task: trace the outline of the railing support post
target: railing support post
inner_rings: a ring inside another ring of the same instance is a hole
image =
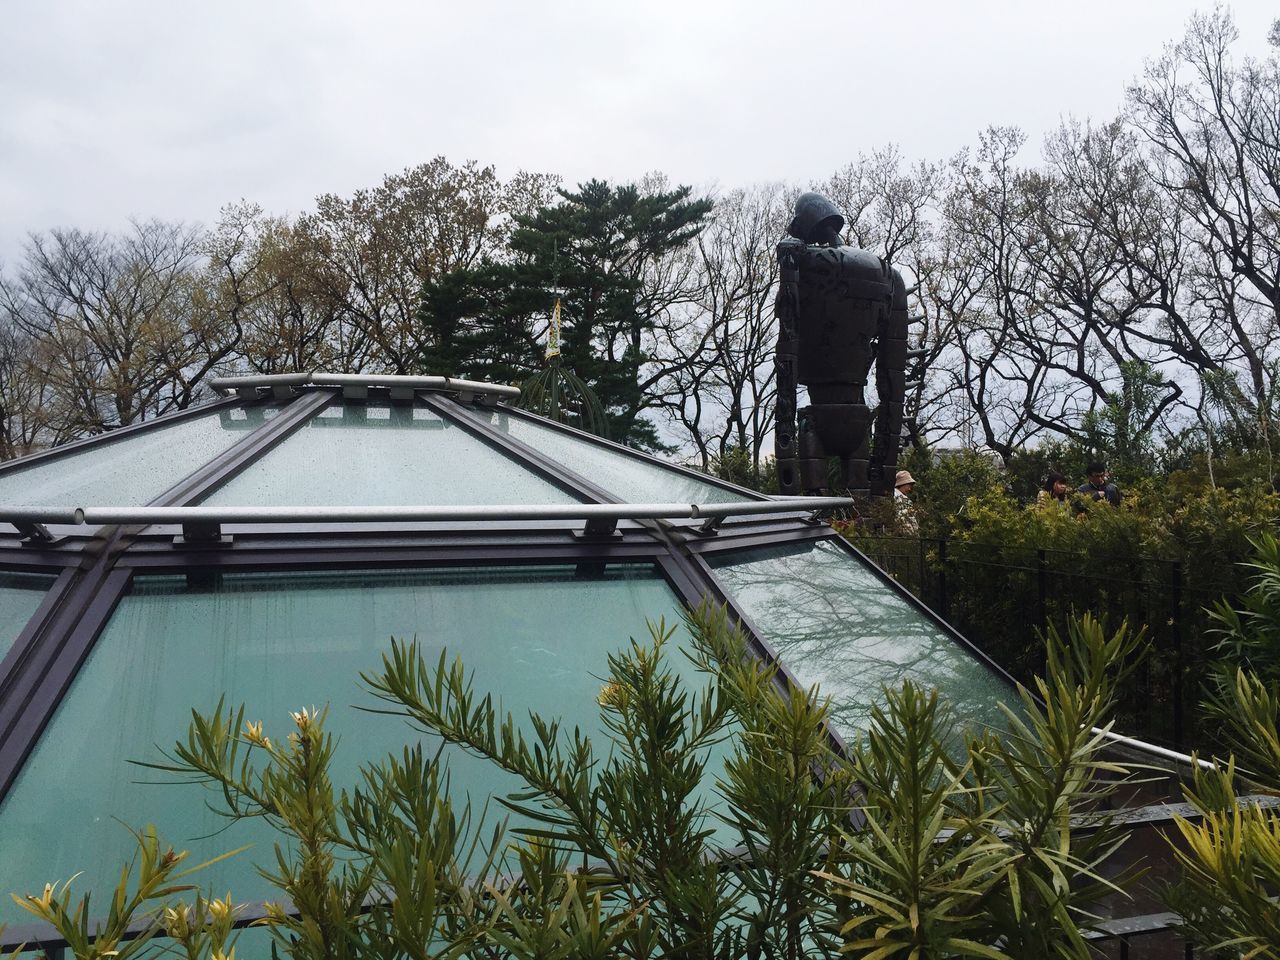
[[[943,619],[950,621],[949,612],[949,601],[947,579],[947,541],[946,537],[939,538],[938,569],[939,610]]]
[[[1183,566],[1182,561],[1177,560],[1172,563],[1171,576],[1172,595],[1171,640],[1174,657],[1174,665],[1172,697],[1173,701],[1173,738],[1175,746],[1182,747],[1184,740],[1184,710],[1183,697],[1184,662],[1182,644],[1182,606]]]

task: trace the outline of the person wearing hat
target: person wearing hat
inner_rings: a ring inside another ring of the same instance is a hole
[[[899,533],[905,535],[915,535],[918,531],[918,523],[910,496],[914,488],[915,482],[909,471],[901,470],[896,473],[894,494],[895,516],[896,526]]]

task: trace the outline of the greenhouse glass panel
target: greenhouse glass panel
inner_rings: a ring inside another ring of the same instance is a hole
[[[0,660],[6,655],[15,640],[36,610],[56,578],[51,575],[0,571]]]
[[[657,464],[518,416],[498,414],[495,425],[514,438],[554,460],[625,502],[636,503],[701,503],[740,502],[751,499],[744,495]]]
[[[708,559],[728,594],[757,627],[782,661],[805,686],[817,684],[832,701],[833,722],[843,735],[852,737],[867,727],[871,705],[883,701],[882,688],[899,686],[906,679],[939,689],[958,721],[971,726],[1003,725],[1000,703],[1014,703],[1014,691],[1005,681],[883,581],[865,563],[831,539],[804,544],[771,546]]]
[[[0,504],[11,505],[65,507],[102,506],[137,506],[147,504],[263,424],[278,408],[257,406],[246,408],[224,408],[115,438],[110,437],[65,455],[0,474]]]
[[[324,410],[271,451],[203,500],[204,504],[244,506],[428,506],[495,504],[572,504],[580,501],[421,405],[374,403],[337,404]]]
[[[262,899],[271,892],[255,873],[252,862],[271,863],[272,834],[260,821],[231,825],[204,808],[205,790],[198,785],[155,784],[165,775],[129,764],[131,760],[153,761],[187,731],[191,708],[210,712],[225,692],[228,704],[246,703],[246,719],[263,721],[265,735],[281,739],[291,730],[290,710],[329,705],[329,729],[339,737],[334,781],[353,786],[358,763],[378,759],[420,736],[401,719],[356,710],[355,705],[380,705],[359,683],[358,674],[378,670],[391,637],[416,638],[433,664],[445,645],[473,671],[476,691],[495,693],[499,706],[527,726],[527,710],[538,710],[603,742],[598,704],[609,653],[648,635],[647,619],[680,623],[679,603],[650,564],[619,564],[589,575],[571,565],[336,572],[227,573],[211,587],[188,586],[184,577],[154,575],[135,578],[0,809],[0,893],[38,891],[48,882],[85,871],[74,889],[101,891],[130,855],[132,838],[125,827],[155,823],[165,841],[192,852],[192,862],[251,842],[255,848],[200,875],[199,883],[240,900]],[[515,779],[460,751],[449,751],[455,798],[469,792],[477,817],[489,796],[518,788]],[[0,922],[24,919],[7,895],[0,902]],[[672,668],[697,677],[684,657],[672,654]],[[501,813],[495,802],[488,813],[491,821]]]

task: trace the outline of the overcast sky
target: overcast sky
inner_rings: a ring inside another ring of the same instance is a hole
[[[246,197],[277,213],[304,211],[319,192],[346,193],[437,155],[493,163],[504,178],[520,168],[558,173],[571,183],[594,176],[621,181],[660,169],[677,182],[728,187],[772,178],[798,182],[826,176],[861,152],[895,141],[911,159],[948,157],[990,123],[1021,125],[1036,141],[1064,115],[1103,118],[1118,110],[1127,84],[1206,0],[1087,0],[1003,3],[962,0],[788,4],[777,2],[464,2],[296,0],[225,0],[210,4],[141,0],[15,0],[5,6],[0,78],[0,264],[19,256],[26,233],[63,225],[117,230],[133,215],[210,222],[224,203]],[[1276,5],[1252,0],[1233,4],[1245,52],[1261,54]]]

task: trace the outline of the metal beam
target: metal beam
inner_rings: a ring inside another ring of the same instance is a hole
[[[311,371],[301,373],[212,378],[209,382],[210,388],[223,395],[234,392],[244,395],[264,390],[288,392],[310,386],[319,387],[341,387],[358,395],[371,387],[396,391],[428,390],[512,399],[520,397],[519,387],[440,376],[419,376],[368,374],[346,374]]]
[[[150,506],[176,506],[196,503],[264,455],[302,426],[335,398],[332,393],[318,392],[289,402],[275,417],[266,421],[240,441],[168,489],[151,502]]]
[[[24,659],[13,664],[13,671],[4,677],[4,689],[0,691],[0,802],[15,781],[24,763],[89,653],[100,631],[126,589],[131,576],[128,570],[112,568],[112,554],[118,535],[118,530],[111,535],[93,565],[76,579],[59,608],[30,640]]]

